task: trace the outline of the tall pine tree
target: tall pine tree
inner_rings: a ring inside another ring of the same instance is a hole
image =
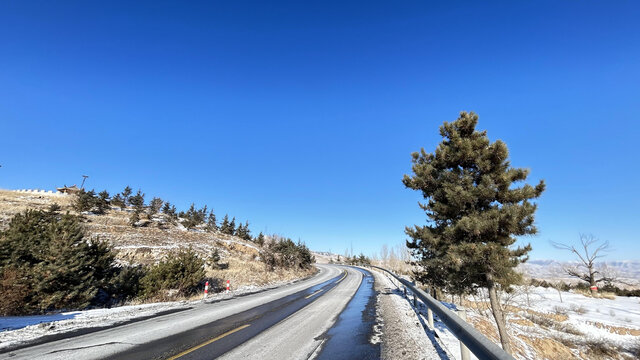
[[[512,168],[509,163],[507,146],[501,141],[490,142],[485,131],[476,131],[478,116],[473,113],[462,112],[455,122],[445,122],[439,130],[443,140],[433,153],[426,153],[424,149],[412,154],[413,176],[404,175],[403,183],[407,188],[421,191],[426,203],[419,203],[429,219],[428,225],[405,228],[407,235],[412,239],[406,245],[411,249],[419,269],[415,275],[422,282],[457,293],[470,293],[481,287],[488,290],[492,312],[497,324],[502,345],[506,352],[511,352],[503,311],[498,298],[498,290],[505,289],[519,281],[519,275],[514,269],[518,264],[527,260],[526,254],[532,249],[530,245],[513,248],[517,236],[535,234],[534,217],[536,206],[531,200],[539,197],[546,187],[542,180],[534,187],[527,184],[517,188],[513,184],[526,180],[529,173],[528,169]]]

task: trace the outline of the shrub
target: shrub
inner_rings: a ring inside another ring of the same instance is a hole
[[[141,266],[124,266],[116,269],[113,277],[109,284],[108,293],[109,298],[108,301],[111,304],[124,302],[128,300],[136,298],[141,293],[141,281],[146,273],[146,268]]]
[[[560,306],[554,306],[553,309],[554,313],[560,315],[567,315],[568,311],[567,308]]]
[[[141,280],[141,294],[143,298],[148,298],[157,297],[162,291],[169,290],[176,290],[176,295],[188,296],[194,293],[198,288],[204,277],[204,260],[200,259],[192,248],[182,249],[169,255],[167,259],[151,267]]]
[[[588,358],[593,359],[607,359],[616,358],[618,354],[618,350],[613,347],[613,345],[601,339],[590,339],[585,342],[585,344],[587,347],[587,352]]]
[[[308,269],[315,260],[311,253],[304,243],[298,242],[297,244],[287,237],[286,239],[278,238],[267,244],[260,253],[262,261],[272,270],[276,267],[289,268],[297,268]]]
[[[220,263],[221,257],[218,249],[214,249],[211,254],[207,260],[207,265],[213,269],[218,269],[222,268],[221,264]]]
[[[569,307],[569,310],[581,315],[585,314],[588,312],[587,308],[582,305],[579,306],[575,304],[571,304]]]

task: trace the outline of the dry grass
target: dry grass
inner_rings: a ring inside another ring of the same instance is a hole
[[[620,327],[611,325],[608,325],[598,322],[587,321],[587,323],[600,329],[604,329],[612,333],[620,335],[625,335],[640,336],[640,329],[633,329],[624,327]]]
[[[618,350],[611,344],[602,340],[590,339],[584,342],[587,348],[585,354],[585,358],[592,359],[613,359],[618,358]]]
[[[304,269],[286,269],[278,268],[273,271],[268,271],[265,265],[261,262],[253,260],[244,261],[230,257],[227,269],[207,269],[207,276],[221,280],[222,287],[220,290],[226,286],[226,280],[230,280],[232,288],[236,289],[240,287],[252,285],[261,286],[274,284],[285,281],[290,281],[306,277],[315,273],[316,268]]]
[[[572,291],[575,293],[580,294],[587,297],[596,298],[602,298],[610,300],[614,300],[615,298],[615,294],[610,292],[598,292],[594,295],[592,295],[590,290],[586,289],[573,289]]]
[[[521,336],[517,336],[535,350],[537,359],[562,360],[579,359],[572,352],[567,345],[555,339],[549,338],[530,337],[519,335]]]

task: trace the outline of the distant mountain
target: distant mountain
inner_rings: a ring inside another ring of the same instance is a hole
[[[563,280],[567,281],[571,279],[563,270],[565,267],[578,265],[578,262],[573,261],[571,262],[567,261],[563,262],[554,260],[548,260],[541,259],[537,260],[531,260],[519,266],[519,270],[531,277],[540,279],[555,280]],[[623,281],[640,284],[640,260],[615,260],[596,263],[598,267],[605,267],[617,275]]]

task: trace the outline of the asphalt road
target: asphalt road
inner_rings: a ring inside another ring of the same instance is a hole
[[[319,274],[304,281],[264,292],[209,304],[200,304],[189,310],[136,322],[66,339],[59,340],[0,354],[0,359],[181,359],[211,359],[221,356],[226,359],[298,359],[307,358],[320,352],[327,338],[326,333],[333,325],[361,285],[364,274],[354,268],[325,265],[319,265]]]

